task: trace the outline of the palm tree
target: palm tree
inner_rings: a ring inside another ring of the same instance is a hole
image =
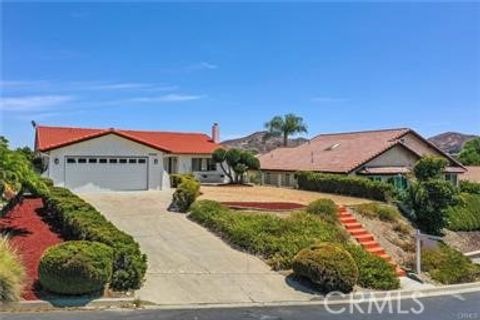
[[[287,114],[283,116],[276,116],[266,123],[265,122],[265,127],[268,131],[268,135],[273,136],[283,136],[283,145],[286,147],[288,144],[288,137],[294,134],[307,133],[307,126],[304,122],[302,117],[297,116],[294,114]]]

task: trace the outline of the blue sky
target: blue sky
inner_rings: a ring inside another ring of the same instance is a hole
[[[92,3],[2,3],[1,134],[7,136],[14,146],[32,144],[33,136],[30,119],[46,125],[53,125],[209,132],[212,122],[220,122],[222,138],[231,138],[262,129],[263,123],[274,115],[292,112],[304,117],[309,127],[310,137],[318,133],[409,126],[428,136],[448,130],[480,134],[480,4],[386,3],[305,3],[301,4],[287,3],[240,4]]]

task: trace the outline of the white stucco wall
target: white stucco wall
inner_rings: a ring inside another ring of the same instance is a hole
[[[148,189],[159,190],[169,186],[169,184],[165,184],[163,164],[163,159],[164,153],[160,151],[118,136],[114,134],[110,134],[104,136],[49,151],[49,160],[48,169],[45,174],[54,181],[55,185],[61,186],[65,186],[65,156],[123,156],[148,157]],[[55,159],[58,159],[58,164],[55,164]],[[84,191],[96,191],[94,190],[81,190]],[[157,164],[154,163],[157,158]]]

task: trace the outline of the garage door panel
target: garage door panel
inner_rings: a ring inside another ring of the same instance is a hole
[[[148,162],[146,158],[131,158],[123,157],[97,158],[77,157],[67,157],[65,172],[65,178],[66,186],[71,189],[84,191],[93,190],[116,190],[120,191],[137,190],[144,190],[148,189]]]

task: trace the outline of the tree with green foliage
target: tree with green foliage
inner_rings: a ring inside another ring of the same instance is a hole
[[[229,179],[230,183],[244,183],[244,179],[245,173],[249,170],[257,170],[261,167],[259,161],[251,152],[233,148],[233,149],[226,150],[219,147],[212,155],[213,162],[219,163],[222,170]]]
[[[480,137],[478,137],[473,139],[466,142],[463,148],[458,157],[458,160],[463,163],[461,164],[468,165],[480,165]]]
[[[8,196],[10,194],[22,192],[26,188],[32,187],[39,188],[46,188],[38,175],[33,170],[32,164],[22,151],[13,151],[8,148],[8,141],[5,137],[0,137],[0,197]]]
[[[276,116],[266,123],[265,122],[265,127],[268,131],[268,136],[283,136],[283,146],[287,147],[288,143],[288,137],[295,134],[307,133],[307,126],[304,122],[303,118],[298,116],[294,114],[287,114],[283,116]]]
[[[446,164],[446,160],[438,157],[424,157],[417,162],[414,168],[415,180],[410,183],[405,202],[408,207],[412,210],[415,221],[417,225],[422,231],[432,234],[441,234],[442,229],[448,225],[448,216],[447,209],[456,203],[458,194],[456,187],[444,179],[443,175]]]

